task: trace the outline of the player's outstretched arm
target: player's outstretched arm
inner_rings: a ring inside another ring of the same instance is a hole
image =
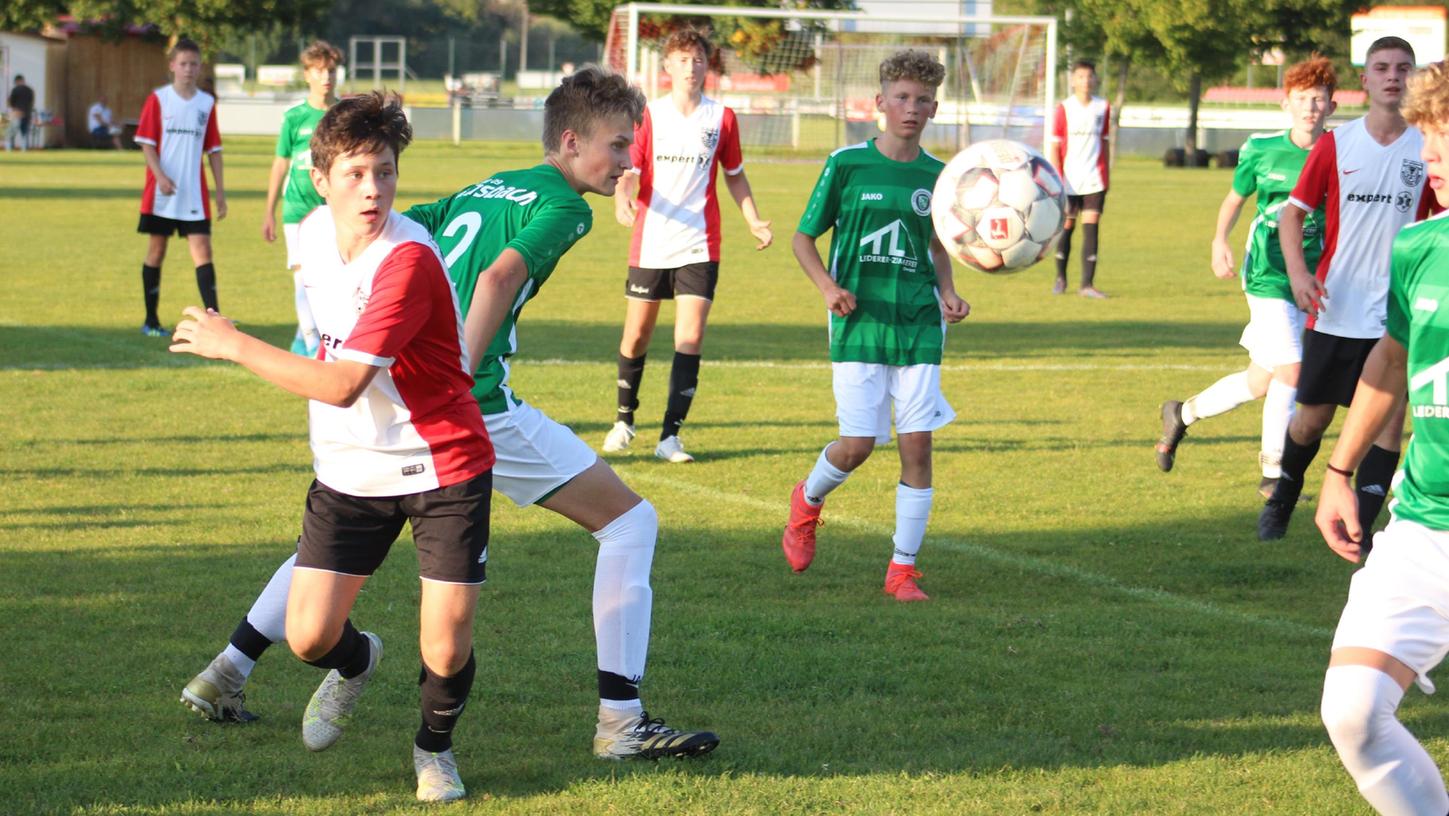
[[[816,237],[797,231],[792,240],[792,248],[799,264],[807,276],[821,292],[829,311],[839,316],[846,316],[855,309],[856,303],[854,294],[838,286],[834,280],[826,270],[815,243]]]
[[[266,202],[262,227],[262,237],[268,242],[274,242],[276,238],[276,209],[286,177],[290,169],[290,159],[278,156],[274,160],[269,176]]]
[[[224,184],[222,155],[219,149],[208,154],[208,158],[211,169],[215,188],[216,212],[218,222],[227,216],[227,203]]]
[[[1303,228],[1307,212],[1290,201],[1279,210],[1278,233],[1286,270],[1296,303],[1302,311],[1315,315],[1322,311],[1323,301],[1328,296],[1323,285],[1308,268],[1303,250]]]
[[[726,186],[739,207],[752,234],[759,242],[756,249],[763,250],[772,244],[773,238],[770,221],[764,220],[759,213],[752,195],[752,190],[743,170],[734,175],[725,174]]]
[[[934,234],[931,240],[930,253],[936,273],[937,286],[942,302],[944,318],[950,323],[958,323],[970,314],[970,306],[956,291],[954,285],[954,273],[949,255]]]
[[[637,198],[639,186],[639,174],[631,170],[620,177],[616,185],[614,197],[616,220],[621,224],[627,227],[633,227],[637,216]]]
[[[1328,546],[1341,557],[1356,563],[1360,557],[1363,532],[1358,523],[1357,498],[1349,478],[1403,399],[1407,389],[1406,350],[1398,341],[1387,335],[1378,341],[1366,361],[1339,439],[1328,461],[1315,521]]]
[[[513,248],[505,248],[493,262],[479,275],[464,322],[464,337],[472,364],[476,369],[507,315],[519,289],[528,278],[528,267],[523,255]]]
[[[342,407],[349,407],[362,395],[378,371],[378,367],[348,360],[324,361],[303,357],[272,346],[237,329],[229,319],[213,311],[191,306],[183,311],[188,317],[177,325],[170,351],[235,362],[244,366],[267,381],[299,396]]]
[[[1223,201],[1218,213],[1214,236],[1211,247],[1211,268],[1216,277],[1226,280],[1231,279],[1236,275],[1231,247],[1229,243],[1229,237],[1238,220],[1247,198],[1230,189]]]

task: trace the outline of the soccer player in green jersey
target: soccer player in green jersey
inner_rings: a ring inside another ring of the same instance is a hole
[[[1449,797],[1435,762],[1395,715],[1411,682],[1429,694],[1435,690],[1428,676],[1449,650],[1449,444],[1449,216],[1441,215],[1403,228],[1393,240],[1385,336],[1378,341],[1365,362],[1341,435],[1328,462],[1315,522],[1332,550],[1349,561],[1359,562],[1368,530],[1359,518],[1357,493],[1350,480],[1381,431],[1394,420],[1406,396],[1415,429],[1393,488],[1390,523],[1377,535],[1364,567],[1354,575],[1334,640],[1322,696],[1321,715],[1340,759],[1366,801],[1382,814],[1441,814],[1449,811]],[[1423,132],[1422,157],[1432,193],[1441,207],[1449,207],[1449,63],[1437,62],[1409,79],[1403,117]]]
[[[1255,135],[1244,143],[1231,188],[1220,206],[1211,254],[1211,269],[1219,279],[1240,278],[1251,318],[1239,341],[1249,354],[1249,367],[1224,377],[1186,401],[1170,400],[1161,405],[1162,435],[1156,445],[1156,461],[1162,471],[1172,470],[1176,451],[1188,427],[1199,420],[1222,414],[1253,400],[1264,399],[1259,460],[1262,474],[1258,492],[1268,499],[1280,475],[1284,439],[1293,411],[1300,363],[1305,315],[1295,304],[1279,243],[1277,217],[1288,200],[1311,148],[1322,134],[1335,106],[1332,97],[1338,80],[1331,61],[1320,56],[1290,67],[1284,77],[1285,97],[1281,104],[1292,120],[1289,130]],[[1242,263],[1236,274],[1228,238],[1249,196],[1256,195],[1256,209]],[[1320,208],[1306,217],[1303,230],[1304,256],[1310,268],[1316,264],[1321,250],[1324,212]]]
[[[298,328],[290,350],[306,356],[315,356],[319,340],[318,332],[308,312],[300,282],[300,268],[296,246],[296,234],[302,220],[314,209],[325,202],[312,183],[310,141],[314,129],[329,107],[338,100],[334,92],[337,79],[337,69],[342,61],[341,52],[327,41],[316,40],[301,53],[301,62],[309,91],[307,99],[286,111],[277,142],[275,156],[269,179],[265,213],[262,224],[262,236],[269,243],[276,240],[276,207],[279,197],[283,201],[282,230],[287,252],[287,265],[294,277],[294,297],[298,319]]]
[[[939,389],[946,322],[960,322],[969,312],[969,305],[956,294],[948,255],[935,237],[930,218],[931,192],[944,163],[920,148],[921,132],[937,110],[936,91],[944,77],[944,67],[926,52],[906,50],[887,58],[880,66],[881,91],[875,101],[885,120],[885,132],[870,141],[839,149],[828,157],[793,240],[793,250],[804,272],[819,289],[829,311],[830,349],[840,437],[825,447],[807,478],[794,487],[781,547],[795,572],[806,570],[815,555],[815,533],[825,498],[868,458],[876,444],[889,441],[893,406],[902,471],[897,489],[894,552],[886,573],[885,592],[904,602],[929,599],[915,581],[922,574],[914,567],[932,505],[931,457],[932,433],[956,416]],[[816,239],[827,230],[833,230],[828,268],[817,250]]]
[[[544,162],[532,168],[498,173],[434,203],[413,207],[403,214],[427,228],[439,244],[465,316],[464,338],[473,360],[476,398],[496,454],[492,487],[520,506],[538,505],[566,517],[590,532],[599,544],[593,597],[600,705],[592,750],[602,759],[680,757],[706,754],[720,742],[711,731],[679,731],[644,713],[639,691],[648,649],[652,604],[650,577],[659,521],[652,505],[629,489],[611,468],[570,431],[518,397],[509,386],[510,357],[517,351],[519,314],[549,278],[561,257],[592,228],[592,211],[581,194],[612,195],[617,181],[630,167],[629,148],[645,102],[620,76],[587,66],[563,81],[545,101]],[[254,717],[243,708],[243,686],[264,649],[283,638],[286,596],[293,558],[282,564],[216,659],[184,689],[181,701],[215,721],[244,721]]]

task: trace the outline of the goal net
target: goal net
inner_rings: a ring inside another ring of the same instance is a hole
[[[691,27],[705,31],[717,49],[704,92],[736,110],[744,145],[819,153],[864,140],[880,132],[882,121],[873,101],[880,89],[878,64],[899,49],[912,48],[931,52],[946,68],[946,78],[938,92],[939,110],[922,138],[926,147],[950,153],[982,139],[1011,138],[1041,149],[1055,100],[1056,21],[1048,17],[918,17],[842,12],[634,3],[615,8],[605,43],[605,63],[638,84],[650,99],[668,92],[671,83],[663,68],[662,43],[677,29]]]

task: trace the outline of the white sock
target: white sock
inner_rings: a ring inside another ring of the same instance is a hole
[[[637,504],[594,534],[599,543],[593,594],[593,619],[596,636],[598,669],[638,682],[644,674],[649,641],[652,605],[652,591],[649,581],[658,528],[657,512],[646,499]],[[601,706],[618,710],[628,710],[639,701],[601,701]]]
[[[1261,449],[1262,454],[1263,474],[1264,478],[1279,478],[1281,474],[1281,460],[1283,453],[1285,436],[1295,409],[1296,388],[1274,379],[1270,381],[1265,397],[1263,408]]]
[[[310,345],[320,340],[320,335],[310,311],[310,307],[302,284],[301,269],[294,272],[294,304],[298,320],[298,334]]]
[[[827,454],[834,441],[823,449],[805,483],[804,496],[807,503],[817,506],[821,505],[828,494],[845,482],[850,475],[849,471],[842,471],[829,462]]]
[[[896,489],[896,529],[893,539],[894,546],[892,562],[904,565],[913,565],[922,543],[929,518],[933,497],[933,488],[916,489],[899,482]]]
[[[1186,401],[1182,406],[1181,413],[1184,423],[1190,425],[1198,420],[1222,414],[1254,399],[1248,383],[1248,375],[1246,371],[1240,371],[1222,378],[1200,393]]]
[[[240,673],[243,679],[249,678],[257,662],[245,654],[229,643],[222,652]]]
[[[1378,669],[1356,665],[1330,667],[1326,672],[1321,709],[1321,716],[1344,767],[1353,778],[1365,800],[1380,813],[1389,816],[1417,814],[1441,814],[1449,812],[1449,800],[1442,777],[1433,761],[1413,736],[1396,718],[1396,711],[1404,692],[1391,677]]]

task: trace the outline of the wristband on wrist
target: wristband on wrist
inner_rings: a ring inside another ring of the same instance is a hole
[[[1344,469],[1334,466],[1331,462],[1326,465],[1327,470],[1334,473],[1344,476],[1346,478],[1351,478],[1355,475],[1353,470]]]

